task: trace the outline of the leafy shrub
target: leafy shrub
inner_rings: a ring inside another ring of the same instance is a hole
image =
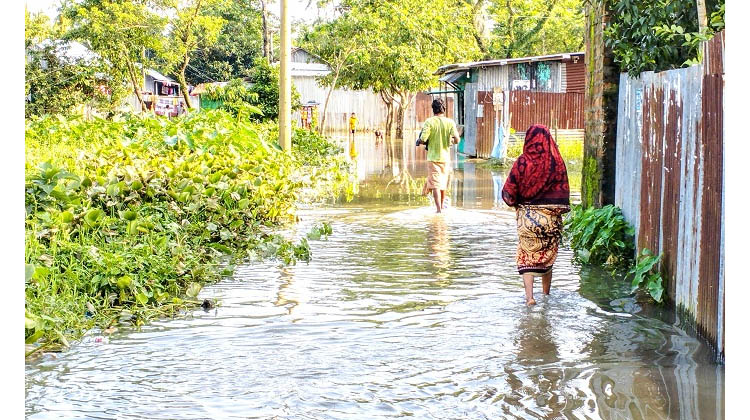
[[[710,39],[714,32],[724,28],[724,0],[706,0],[707,13],[710,15],[709,26],[704,32],[699,32],[696,4],[695,0],[605,0],[611,9],[610,16],[611,20],[604,32],[605,42],[612,50],[621,70],[636,78],[643,71],[661,71],[693,64],[700,59],[699,41]]]
[[[194,113],[171,120],[164,118],[129,116],[113,120],[55,117],[27,120],[26,133],[25,233],[27,341],[65,342],[65,335],[74,337],[92,325],[107,325],[126,307],[140,320],[184,307],[196,285],[216,280],[222,275],[217,261],[219,256],[277,258],[288,264],[311,258],[306,238],[295,244],[272,232],[274,227],[294,220],[295,204],[303,197],[314,198],[321,185],[332,188],[340,184],[318,182],[318,178],[343,179],[337,159],[324,148],[325,158],[313,146],[289,156],[273,145],[278,139],[263,134],[267,127],[238,120],[223,110]]]
[[[655,256],[649,249],[645,248],[640,255],[636,264],[628,271],[627,276],[632,276],[632,288],[631,292],[635,292],[638,288],[644,288],[651,296],[655,301],[661,303],[663,300],[663,294],[664,290],[662,277],[659,271],[654,269],[661,260],[661,255]]]
[[[570,241],[570,245],[575,251],[575,257],[580,263],[598,265],[625,266],[633,259],[634,251],[634,230],[624,218],[620,208],[610,205],[600,208],[590,208],[584,209],[579,205],[572,207],[572,211],[568,214],[565,220],[565,235]]]
[[[250,92],[256,94],[258,98],[257,106],[261,109],[263,117],[256,116],[252,117],[257,120],[266,119],[270,119],[274,120],[278,118],[279,110],[279,68],[272,66],[263,58],[257,58],[254,63],[254,67],[250,71],[250,75],[248,79],[250,83]],[[299,93],[293,85],[291,97],[293,110],[297,109],[301,106]]]
[[[241,79],[232,79],[226,86],[210,85],[204,95],[208,100],[221,102],[221,108],[240,118],[255,116],[262,117],[264,112],[256,105],[259,105],[259,99],[258,94],[250,90]]]

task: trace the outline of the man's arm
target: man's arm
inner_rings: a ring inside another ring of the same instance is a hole
[[[421,131],[419,135],[419,140],[420,140],[419,144],[425,144],[427,141],[429,137],[430,133],[430,125],[426,123],[423,126]]]
[[[451,136],[453,140],[453,144],[457,144],[460,142],[460,138],[457,128],[454,122],[453,127],[453,128]]]

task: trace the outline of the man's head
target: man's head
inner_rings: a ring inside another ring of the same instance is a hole
[[[355,116],[355,112],[353,112],[352,111],[351,116]]]
[[[434,114],[440,114],[445,113],[446,108],[444,102],[442,98],[438,98],[432,101],[432,109]]]

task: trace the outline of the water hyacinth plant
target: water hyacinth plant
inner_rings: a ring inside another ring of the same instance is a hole
[[[193,303],[195,287],[219,279],[228,256],[241,259],[249,255],[276,258],[287,264],[311,258],[306,238],[294,244],[275,233],[275,227],[294,221],[296,204],[302,199],[310,201],[334,194],[349,180],[337,149],[322,138],[308,139],[312,134],[298,130],[293,139],[303,138],[307,148],[296,147],[291,156],[280,151],[272,129],[237,118],[223,110],[194,113],[173,120],[151,117],[128,116],[112,120],[53,117],[27,120],[25,201],[26,213],[26,343],[42,340],[47,346],[64,345],[95,324],[104,327],[116,321],[126,307],[137,323],[149,317],[173,313]]]

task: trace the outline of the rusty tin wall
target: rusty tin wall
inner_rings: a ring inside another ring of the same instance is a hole
[[[524,131],[531,125],[540,123],[553,128],[552,118],[556,120],[558,129],[584,129],[584,114],[583,110],[584,100],[584,94],[571,92],[567,93],[554,93],[517,90],[511,92],[510,105],[510,111],[512,115],[511,125],[517,131]]]
[[[616,168],[616,205],[622,208],[624,217],[635,226],[638,249],[648,248],[655,253],[662,253],[661,271],[667,283],[668,298],[695,320],[696,330],[715,347],[719,357],[723,357],[723,324],[723,76],[723,32],[707,44],[704,64],[660,73],[644,72],[637,80],[621,74],[619,93]]]
[[[494,145],[495,129],[495,124],[497,116],[493,105],[493,91],[479,91],[477,97],[477,104],[482,106],[482,113],[477,113],[476,124],[477,129],[476,134],[476,156],[482,158],[489,158],[491,154]]]

